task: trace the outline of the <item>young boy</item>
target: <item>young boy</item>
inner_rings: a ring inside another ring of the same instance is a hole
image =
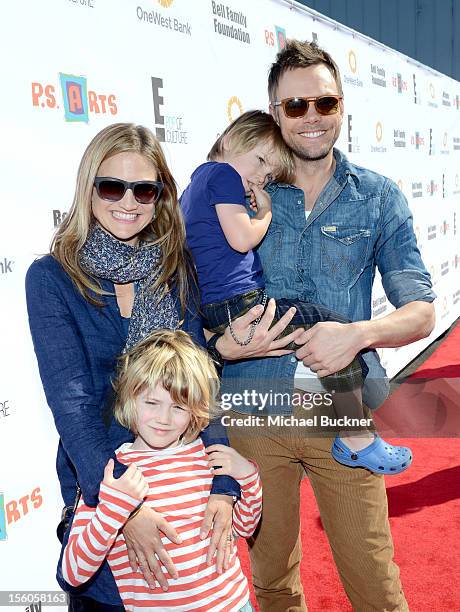
[[[246,339],[237,338],[231,322],[259,303],[266,305],[268,298],[266,294],[262,268],[259,257],[253,249],[264,239],[271,221],[271,197],[262,189],[271,180],[287,183],[293,182],[293,164],[290,152],[283,139],[278,126],[270,115],[261,111],[250,111],[243,114],[230,124],[213,146],[208,156],[208,162],[199,166],[192,175],[190,183],[180,199],[187,231],[187,243],[194,257],[201,294],[201,304],[206,326],[211,332],[222,333],[228,325],[232,336],[239,345],[247,345],[251,340],[261,316],[253,324]],[[346,465],[366,468],[379,473],[394,474],[404,471],[412,461],[410,449],[389,445],[369,429],[358,426],[349,430],[341,429],[333,443],[332,454],[336,460]],[[321,379],[323,385],[334,393],[334,408],[339,417],[350,417],[356,424],[364,421],[361,390],[368,368],[359,355],[347,368]],[[277,303],[277,320],[291,307],[296,307],[296,313],[283,334],[287,334],[297,327],[308,328],[320,321],[338,321],[346,324],[346,319],[322,306],[296,300],[279,299]],[[248,194],[253,215],[249,216],[245,205]],[[293,343],[288,348],[295,350],[300,347]]]
[[[194,345],[190,337],[182,331],[156,331],[121,358],[118,377],[114,385],[117,392],[115,418],[136,435],[135,441],[121,446],[116,453],[118,460],[128,465],[128,469],[119,479],[113,478],[113,459],[107,464],[100,490],[98,507],[90,508],[80,500],[73,522],[67,546],[64,551],[62,568],[64,579],[74,587],[90,579],[107,557],[126,610],[160,609],[164,611],[194,610],[207,611],[250,612],[248,583],[242,572],[232,538],[228,540],[229,556],[222,573],[218,573],[215,558],[209,565],[206,560],[210,537],[200,540],[200,529],[214,474],[232,475],[241,485],[241,499],[235,503],[233,513],[233,533],[245,537],[252,535],[260,518],[262,503],[262,491],[256,466],[229,447],[217,444],[205,449],[199,434],[213,416],[218,386],[217,374],[211,361],[205,353]],[[179,573],[179,579],[169,581],[169,590],[150,589],[141,572],[132,572],[121,528],[143,501],[166,518],[180,536],[181,544],[174,544],[164,537],[164,543]]]

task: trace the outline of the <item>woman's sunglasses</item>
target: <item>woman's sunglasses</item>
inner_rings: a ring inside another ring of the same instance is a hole
[[[104,200],[112,202],[117,202],[123,198],[127,189],[131,189],[134,197],[137,202],[141,204],[149,204],[156,203],[160,197],[164,187],[163,183],[156,181],[140,181],[128,182],[121,179],[110,177],[95,177],[94,184],[99,197]]]
[[[310,97],[298,97],[286,98],[278,102],[271,103],[273,107],[282,106],[285,116],[291,118],[299,118],[304,116],[308,111],[310,102],[313,102],[317,112],[322,115],[329,115],[337,113],[339,109],[339,103],[343,96],[327,95],[328,96]]]

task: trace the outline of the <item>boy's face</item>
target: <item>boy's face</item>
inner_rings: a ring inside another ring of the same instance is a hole
[[[238,172],[241,177],[245,191],[248,194],[251,190],[251,184],[255,184],[264,187],[271,179],[272,174],[274,174],[278,164],[278,160],[270,141],[260,142],[260,143],[252,149],[244,153],[239,154],[235,154],[228,150],[225,151],[223,161],[229,164]]]
[[[158,450],[176,446],[181,436],[187,429],[191,420],[189,409],[174,402],[169,393],[160,384],[153,388],[148,387],[136,397],[137,417],[137,428],[138,432],[133,448],[140,450]]]

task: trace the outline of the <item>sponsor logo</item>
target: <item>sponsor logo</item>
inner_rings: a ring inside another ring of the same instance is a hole
[[[89,122],[89,115],[116,115],[118,111],[115,94],[99,93],[92,89],[87,89],[87,77],[59,73],[61,96],[59,102],[56,85],[36,81],[31,83],[32,107],[57,110],[64,108],[64,119],[69,122]]]
[[[411,136],[411,144],[414,146],[416,150],[420,150],[421,148],[425,146],[425,140],[423,136],[422,137],[418,131]]]
[[[441,263],[441,276],[444,276],[448,274],[449,272],[449,261],[446,261]]]
[[[437,275],[436,277],[435,269],[434,265],[431,265],[429,269],[429,273],[431,278],[432,284],[434,286],[437,284],[438,280]]]
[[[385,295],[378,298],[374,299],[372,304],[373,314],[374,317],[383,314],[387,309],[387,299]]]
[[[423,189],[422,182],[420,181],[418,182],[413,182],[412,185],[412,197],[414,198],[418,198],[423,197]]]
[[[265,42],[268,46],[273,47],[275,46],[275,40],[279,51],[285,47],[287,38],[286,37],[286,33],[285,29],[275,25],[274,31],[265,29],[264,32],[265,38]]]
[[[381,122],[377,122],[375,128],[375,136],[377,143],[381,143],[381,142],[383,138],[383,127]],[[386,147],[379,144],[380,145],[376,146],[371,145],[371,152],[383,153],[387,151]]]
[[[433,226],[428,226],[427,231],[428,236],[427,236],[429,241],[435,239],[436,239],[437,233],[437,229],[436,225],[431,225]]]
[[[348,146],[348,153],[359,153],[360,151],[359,139],[358,136],[352,136],[352,120],[353,116],[348,114],[347,123]]]
[[[343,79],[346,84],[357,87],[364,87],[363,81],[362,81],[357,74],[358,70],[358,65],[357,56],[354,50],[350,49],[348,53],[348,64],[351,74],[344,72]]]
[[[82,6],[89,8],[94,8],[96,0],[69,0],[72,4]]]
[[[52,210],[53,220],[53,224],[54,228],[58,227],[63,220],[64,220],[68,213],[65,211],[61,211],[57,209]]]
[[[0,401],[0,420],[7,417],[11,416],[10,409],[11,411],[11,407],[9,401],[10,400],[2,400],[4,401]]]
[[[431,196],[433,196],[438,191],[438,187],[437,183],[433,180],[431,180],[426,186],[426,192]]]
[[[459,254],[455,254],[454,258],[452,262],[452,267],[456,269],[459,267],[460,267],[460,256]]]
[[[212,0],[211,4],[213,17],[214,28],[214,32],[219,35],[239,41],[247,44],[251,43],[249,32],[247,30],[247,17],[242,11],[235,11],[229,6],[225,4],[216,2]]]
[[[440,234],[444,236],[446,236],[449,230],[449,226],[450,227],[447,221],[448,220],[444,220],[440,226],[439,229]]]
[[[460,302],[460,290],[459,290],[455,292],[452,297],[453,297],[453,303],[454,305]]]
[[[393,136],[394,138],[393,143],[395,148],[405,148],[406,146],[406,132],[403,130],[398,129],[394,129]]]
[[[460,137],[454,137],[453,140],[453,150],[457,151],[460,150]]]
[[[160,142],[166,142],[172,144],[188,144],[188,132],[185,128],[184,123],[183,115],[162,115],[160,108],[165,104],[163,95],[159,94],[163,87],[163,79],[158,77],[151,77],[155,125],[155,132],[156,136]]]
[[[453,214],[453,235],[456,236],[457,232],[457,222],[456,224],[457,218],[457,214],[455,211]]]
[[[417,244],[420,249],[421,247],[421,237],[420,226],[416,225],[418,226],[415,226],[414,231],[416,239]]]
[[[397,180],[397,185],[400,190],[403,191],[403,181],[400,179]]]
[[[5,275],[13,272],[14,262],[15,264],[14,260],[11,260],[5,257],[4,256],[3,261],[0,257],[0,274]]]
[[[436,93],[435,88],[432,82],[430,82],[428,86],[428,91],[429,95],[428,102],[428,106],[435,108],[438,108],[438,105],[435,100],[436,100]]]
[[[442,143],[441,154],[449,154],[448,143],[448,133],[444,131],[443,136]]]
[[[431,128],[429,128],[429,156],[434,155],[435,151],[433,143],[433,129]]]
[[[412,78],[413,84],[413,102],[416,104],[421,104],[421,102],[420,93],[418,88],[416,74],[413,74],[413,80]]]
[[[371,64],[371,80],[372,84],[382,87],[387,87],[386,73],[384,68],[375,64]]]
[[[446,176],[444,173],[442,176],[442,197],[445,198],[447,197],[446,177]]]
[[[442,105],[447,107],[451,107],[452,103],[451,104],[450,96],[448,92],[443,91],[442,96]]]
[[[442,304],[442,311],[441,318],[445,318],[449,313],[447,297],[445,296],[444,296]]]
[[[40,487],[36,487],[30,494],[27,494],[17,500],[5,501],[4,493],[0,493],[0,540],[7,540],[7,530],[10,525],[18,522],[31,511],[39,508],[43,502]]]
[[[150,24],[154,26],[188,36],[192,36],[191,25],[188,21],[181,17],[174,17],[169,15],[165,16],[161,12],[152,10],[146,10],[141,6],[138,5],[136,9],[136,15],[138,20]],[[168,8],[172,5],[172,0],[158,0],[158,3],[164,8]]]
[[[455,95],[453,102],[453,106],[458,110],[460,110],[460,97],[459,95]]]
[[[392,77],[392,82],[393,88],[395,88],[396,89],[398,94],[402,94],[403,92],[407,92],[408,88],[408,85],[407,81],[405,81],[400,73],[398,73]]]
[[[227,114],[229,122],[230,123],[236,119],[240,115],[243,113],[243,107],[241,102],[238,97],[232,96],[229,100],[227,104]],[[237,114],[235,114],[235,108],[238,110]]]

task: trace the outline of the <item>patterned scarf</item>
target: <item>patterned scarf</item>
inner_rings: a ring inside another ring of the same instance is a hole
[[[136,282],[136,290],[126,343],[123,352],[127,351],[157,329],[177,329],[179,325],[179,318],[175,302],[169,292],[160,299],[163,287],[159,287],[153,292],[151,288],[160,274],[161,246],[141,241],[135,246],[121,242],[107,232],[98,224],[93,224],[80,254],[80,263],[83,270],[90,275],[103,279],[109,280],[117,284]]]

